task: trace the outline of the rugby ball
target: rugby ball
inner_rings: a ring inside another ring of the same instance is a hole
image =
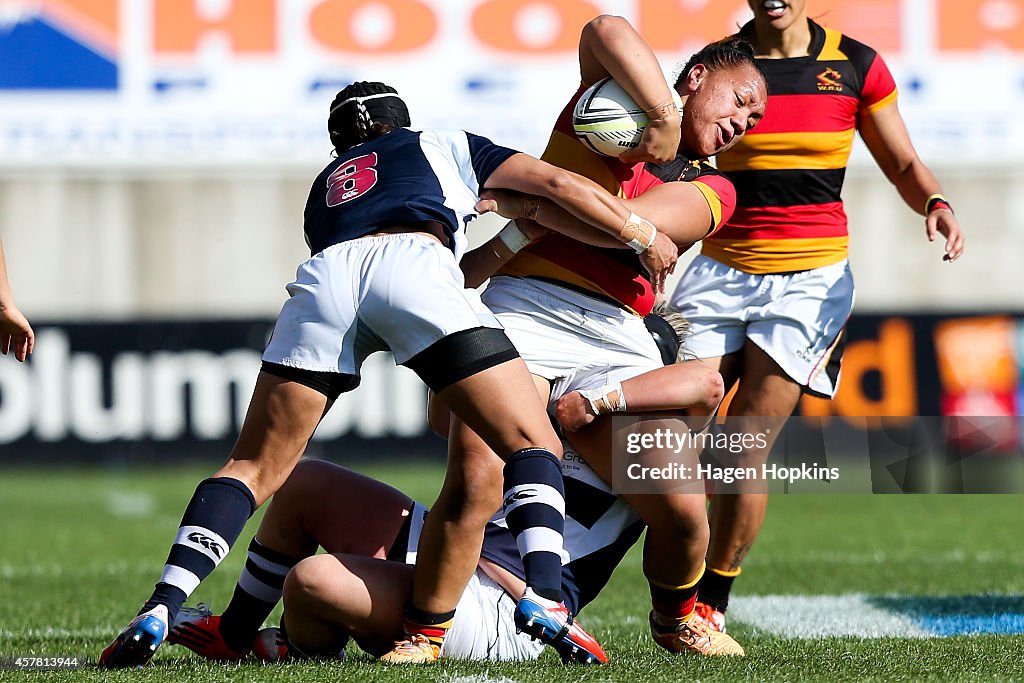
[[[576,103],[573,114],[573,125],[575,133],[585,145],[598,154],[615,157],[638,145],[648,121],[647,115],[613,79],[609,77],[595,83],[584,92]],[[682,101],[673,88],[672,93],[677,106],[682,109]]]

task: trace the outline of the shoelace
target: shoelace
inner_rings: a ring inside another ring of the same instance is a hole
[[[413,634],[408,639],[401,641],[397,641],[393,651],[405,654],[417,654],[423,649],[432,647],[430,641],[424,636],[420,634]]]

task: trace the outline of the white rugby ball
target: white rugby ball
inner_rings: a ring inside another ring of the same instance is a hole
[[[648,121],[647,115],[613,79],[609,77],[592,84],[581,96],[574,107],[573,124],[576,135],[592,150],[605,156],[616,157],[639,144]],[[681,109],[682,103],[678,93],[672,88],[672,94],[677,106]]]

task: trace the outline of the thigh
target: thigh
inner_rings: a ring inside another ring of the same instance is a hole
[[[421,235],[397,234],[373,238],[381,241],[374,266],[360,286],[358,319],[392,351],[396,363],[402,364],[442,339],[456,333],[480,327],[501,328],[500,323],[481,301],[476,290],[465,288],[464,277],[451,251],[434,240]]]
[[[788,377],[811,393],[831,398],[837,386],[845,326],[851,312],[854,299],[853,280],[846,262],[782,277],[770,300],[749,323],[747,334],[749,340],[769,356]],[[745,358],[743,372],[745,381],[751,362]]]
[[[589,355],[582,359],[584,365],[571,375],[553,384],[552,399],[556,399],[569,392],[599,387],[623,381],[664,367],[660,351],[640,316],[624,313],[612,316],[589,313],[581,330],[589,337],[600,340],[600,345],[591,345],[588,349]]]
[[[784,418],[790,416],[798,403],[801,393],[801,388],[775,360],[753,342],[748,342],[743,352],[743,375],[735,396],[730,405],[729,412],[730,416],[760,416],[774,418]]]
[[[292,368],[357,376],[363,359],[371,352],[384,349],[384,345],[367,329],[360,329],[357,316],[359,300],[359,274],[363,265],[372,261],[373,254],[362,239],[335,245],[315,255],[298,266],[295,280],[286,287],[289,297],[283,305],[269,343],[263,355],[263,361]]]
[[[302,461],[271,501],[258,535],[261,541],[275,548],[281,543],[273,538],[276,527],[272,523],[277,516],[297,517],[303,530],[328,552],[385,558],[408,519],[413,505],[413,500],[394,487],[331,462],[307,459]],[[281,531],[286,532],[288,527],[281,525]]]
[[[529,447],[545,448],[557,456],[561,456],[561,446],[545,410],[546,396],[542,398],[537,385],[522,360],[517,358],[485,370],[453,384],[438,395],[459,419],[502,459],[506,460],[513,452]]]
[[[553,295],[526,279],[505,277],[494,277],[482,295],[483,302],[492,310],[532,374],[554,381],[573,374],[593,351],[587,340],[581,335],[585,318],[585,310]]]

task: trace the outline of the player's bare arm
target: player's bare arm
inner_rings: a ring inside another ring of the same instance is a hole
[[[550,230],[535,221],[521,220],[514,225],[505,227],[503,231],[465,254],[460,262],[460,267],[464,275],[466,287],[471,288],[479,287],[503,265],[515,256],[516,251],[506,243],[508,239],[503,233],[518,231],[523,237],[517,244],[523,246],[537,239]],[[476,207],[481,213],[495,210],[493,205],[487,200],[482,200]],[[443,436],[447,439],[447,431]],[[515,248],[516,242],[511,242]]]
[[[654,370],[623,381],[617,389],[622,394],[621,403],[630,414],[653,412],[669,413],[696,406],[703,407],[708,414],[713,413],[724,396],[724,385],[721,375],[711,367],[697,360],[690,360]],[[585,392],[574,391],[563,395],[558,399],[556,407],[556,418],[563,429],[572,432],[578,430],[594,421],[599,415],[617,411],[601,408],[612,404],[607,399],[602,403],[600,396],[589,395]]]
[[[889,181],[893,183],[908,206],[926,216],[926,237],[933,242],[940,233],[945,239],[943,260],[950,261],[956,260],[964,252],[965,240],[957,220],[948,203],[929,202],[930,198],[943,193],[936,177],[917,155],[898,109],[897,104],[893,103],[861,117],[858,126],[861,136],[876,162]]]
[[[664,291],[664,282],[674,269],[678,256],[678,251],[671,238],[661,234],[652,223],[627,207],[624,201],[612,195],[596,183],[584,177],[523,154],[518,154],[511,157],[493,172],[487,182],[487,189],[502,187],[534,196],[518,200],[507,214],[497,211],[509,218],[521,217],[536,221],[540,210],[546,203],[562,209],[568,214],[614,237],[618,243],[628,246],[640,254],[645,266],[650,271],[652,283],[658,292]],[[495,203],[494,210],[500,208]]]
[[[671,89],[653,52],[626,19],[617,16],[603,15],[590,21],[582,31],[579,47],[580,72],[583,83],[592,84],[610,75],[630,96],[637,104],[648,112],[649,123],[638,146],[622,154],[619,158],[626,163],[649,161],[663,163],[675,158],[680,140],[680,113],[673,102]]]
[[[713,214],[707,200],[701,191],[691,183],[678,182],[662,184],[651,188],[634,199],[620,200],[628,209],[648,219],[678,247],[683,250],[703,238],[712,227]],[[546,227],[557,231],[585,243],[606,248],[626,248],[624,244],[609,235],[607,231],[599,230],[592,225],[579,219],[551,202],[543,201],[536,212],[536,220]],[[506,217],[519,218],[524,215],[524,197],[499,190],[487,190],[481,197],[495,201],[496,205],[492,210]]]

